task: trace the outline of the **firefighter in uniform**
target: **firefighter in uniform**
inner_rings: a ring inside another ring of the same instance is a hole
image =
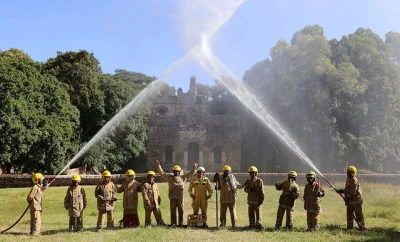
[[[196,161],[193,165],[193,170],[185,174],[181,174],[182,171],[180,166],[176,165],[172,168],[173,175],[164,172],[159,161],[157,159],[157,168],[158,172],[163,179],[168,182],[169,192],[170,205],[171,223],[173,226],[177,224],[176,210],[178,209],[178,217],[179,215],[178,223],[180,226],[183,225],[183,215],[184,217],[183,203],[184,185],[187,179],[193,175],[197,167],[198,163]]]
[[[75,231],[75,232],[83,230],[83,211],[86,207],[87,201],[85,191],[83,187],[79,185],[81,179],[79,175],[73,175],[71,181],[72,179],[72,184],[68,187],[64,201],[64,207],[68,210],[69,220],[69,232]]]
[[[121,186],[117,188],[117,193],[124,193],[123,198],[123,227],[138,227],[140,224],[138,216],[138,194],[141,188],[140,183],[134,178],[136,177],[135,173],[132,169],[128,169],[125,174],[127,179],[121,184]]]
[[[295,204],[295,200],[299,197],[300,193],[299,191],[299,187],[296,183],[297,173],[294,171],[288,171],[288,178],[275,184],[276,190],[283,190],[279,200],[279,205],[277,213],[277,217],[276,221],[275,228],[280,229],[282,225],[283,217],[286,210],[286,227],[290,230],[293,226],[294,210]]]
[[[36,173],[32,176],[32,180],[34,184],[34,185],[29,193],[27,197],[27,201],[29,205],[30,211],[30,234],[33,235],[40,235],[41,223],[42,201],[42,188],[44,176],[40,173]]]
[[[237,189],[241,189],[240,183],[236,180],[235,176],[231,172],[231,166],[225,165],[222,170],[223,174],[218,182],[218,188],[216,185],[215,189],[220,191],[220,205],[221,209],[220,220],[220,227],[226,227],[226,213],[228,208],[229,208],[231,219],[231,223],[232,227],[236,227],[237,216],[235,202],[236,204],[236,195]]]
[[[210,199],[212,195],[213,191],[211,184],[209,180],[205,175],[205,171],[204,167],[199,167],[197,170],[197,177],[193,178],[189,186],[188,192],[189,192],[191,199],[192,197],[192,202],[193,214],[199,214],[199,210],[200,208],[204,219],[207,219],[207,215],[208,199]],[[207,227],[207,223],[205,223],[204,227]],[[194,189],[194,194],[193,192]]]
[[[251,166],[247,169],[250,175],[250,179],[246,180],[244,184],[244,191],[248,193],[247,200],[248,206],[249,228],[256,228],[263,229],[262,222],[262,206],[264,199],[264,187],[263,180],[257,177],[258,170],[255,166]]]
[[[154,171],[148,171],[146,176],[147,180],[144,184],[143,182],[142,190],[142,194],[145,211],[145,226],[147,226],[151,225],[151,213],[153,213],[157,223],[157,225],[165,225],[164,220],[163,222],[161,211],[160,209],[161,199],[158,188],[157,184],[154,182],[155,176],[156,175]]]
[[[362,210],[362,205],[363,201],[362,190],[359,182],[356,176],[357,171],[356,167],[352,166],[348,166],[347,171],[347,177],[345,187],[345,189],[335,190],[340,193],[344,193],[344,200],[347,207],[347,229],[353,229],[353,214],[355,218],[358,225],[358,230],[365,230],[365,225],[364,218]]]
[[[97,199],[98,217],[97,224],[97,228],[99,232],[102,230],[104,222],[105,215],[107,215],[107,229],[114,229],[114,209],[116,198],[116,192],[117,188],[111,180],[111,173],[106,169],[102,174],[102,183],[96,186],[95,191],[95,196]]]
[[[304,197],[304,208],[307,212],[307,223],[308,227],[307,231],[315,230],[319,229],[319,216],[321,212],[321,198],[325,196],[325,191],[320,185],[319,180],[316,176],[315,172],[309,171],[306,176],[308,184],[305,185],[303,199]]]

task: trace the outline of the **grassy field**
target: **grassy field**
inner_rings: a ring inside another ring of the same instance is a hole
[[[284,230],[278,231],[273,230],[275,222],[278,198],[280,193],[272,187],[266,187],[266,196],[262,211],[264,231],[250,231],[243,228],[248,225],[246,195],[241,189],[238,193],[237,207],[239,228],[232,230],[230,226],[230,222],[228,214],[228,228],[219,230],[215,229],[215,195],[209,202],[208,214],[210,229],[195,229],[152,227],[143,228],[144,219],[143,206],[139,210],[139,215],[142,225],[137,229],[117,229],[113,231],[104,230],[100,233],[95,232],[97,213],[93,186],[85,187],[88,197],[88,205],[84,217],[84,224],[85,232],[79,233],[67,233],[68,219],[67,213],[63,206],[63,200],[67,187],[51,187],[43,194],[42,237],[31,237],[27,234],[29,230],[29,215],[25,216],[22,221],[6,234],[0,236],[0,241],[19,241],[28,239],[32,241],[178,241],[326,241],[400,241],[400,188],[391,185],[363,184],[365,200],[363,208],[368,231],[361,232],[356,230],[346,231],[345,206],[340,197],[327,187],[327,196],[323,200],[323,212],[321,216],[321,230],[314,232],[306,232],[306,216],[301,199],[296,202],[296,211],[293,231]],[[0,230],[4,229],[11,225],[20,215],[26,206],[26,198],[29,188],[21,189],[0,189],[0,196]],[[163,218],[166,223],[170,223],[169,208],[169,201],[167,197],[167,184],[160,184],[161,195],[163,200],[161,207]],[[118,200],[116,208],[116,222],[122,218],[122,203]],[[185,216],[192,212],[188,195],[185,204]],[[142,205],[142,198],[138,200]]]

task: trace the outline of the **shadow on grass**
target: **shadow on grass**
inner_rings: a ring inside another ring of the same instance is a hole
[[[354,232],[352,231],[348,231],[351,233],[357,233],[358,236],[362,236],[369,237],[362,240],[365,241],[400,241],[400,231],[398,230],[394,227],[387,228],[379,227],[375,227],[365,231],[359,231],[355,230]]]

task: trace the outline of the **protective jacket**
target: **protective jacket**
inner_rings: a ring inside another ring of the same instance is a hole
[[[363,203],[362,189],[358,180],[356,177],[349,177],[346,179],[345,190],[345,200],[348,204],[352,205],[355,204],[359,204]]]
[[[188,191],[191,196],[193,195],[195,196],[195,200],[207,200],[207,196],[210,198],[213,192],[213,189],[211,188],[211,184],[208,178],[206,177],[203,178],[203,179],[196,177],[194,177],[190,184]],[[192,192],[194,188],[194,193],[192,193]],[[207,194],[208,192],[208,196]]]
[[[129,181],[127,180],[123,182],[119,188],[117,188],[117,193],[121,193],[124,192],[123,201],[123,208],[126,209],[137,209],[138,205],[138,191],[139,193],[141,188],[139,182],[135,180]]]
[[[40,185],[36,184],[32,187],[32,188],[30,192],[27,197],[27,201],[29,204],[31,212],[32,211],[42,211],[42,189]]]
[[[68,187],[66,195],[64,199],[64,207],[69,210],[69,216],[72,217],[80,217],[83,210],[87,203],[87,201],[85,191],[83,187],[79,185],[74,188],[72,185]]]
[[[114,203],[113,199],[116,199],[116,191],[117,189],[113,182],[110,181],[109,183],[105,184],[98,184],[95,190],[95,196],[97,199],[97,206],[98,210],[107,211],[113,211],[115,203]]]
[[[236,193],[237,189],[240,184],[236,179],[234,175],[230,173],[227,177],[221,176],[218,184],[220,191],[220,202],[223,204],[234,204],[236,200]]]
[[[313,185],[307,184],[304,189],[304,196],[303,194],[304,202],[304,209],[308,211],[306,212],[313,213],[320,213],[321,207],[321,199],[325,194],[325,192],[318,184],[314,183]]]
[[[300,195],[299,188],[295,181],[288,180],[282,183],[277,183],[275,184],[276,190],[282,190],[282,193],[279,200],[279,205],[284,208],[287,209],[294,210],[295,202],[295,201],[299,196]]]
[[[158,172],[163,179],[168,183],[169,191],[169,199],[183,199],[184,189],[184,185],[187,179],[193,175],[195,171],[195,167],[189,172],[185,174],[182,174],[178,176],[173,176],[175,175],[165,173],[162,168],[161,165],[157,165],[157,168]]]
[[[262,204],[264,200],[264,187],[263,180],[257,177],[254,178],[246,180],[245,184],[244,185],[244,190],[247,194],[248,193],[247,199],[247,203],[255,205]]]
[[[159,194],[158,186],[157,184],[153,182],[154,183],[145,182],[142,187],[142,194],[144,206],[146,208],[157,208],[158,210],[160,203],[160,199],[161,201]],[[148,202],[150,202],[150,207],[148,206]]]

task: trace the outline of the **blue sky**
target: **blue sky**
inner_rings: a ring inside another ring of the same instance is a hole
[[[180,35],[182,20],[176,22],[175,11],[180,1],[169,0],[151,1],[144,0],[120,1],[92,0],[78,1],[74,0],[66,1],[42,0],[40,1],[1,1],[0,6],[0,49],[6,49],[14,47],[24,50],[35,60],[42,61],[55,56],[57,51],[64,51],[84,49],[93,52],[100,61],[104,72],[111,73],[117,68],[140,72],[150,75],[159,76],[174,62],[185,54]],[[392,0],[371,1],[365,0],[339,0],[335,1],[301,0],[281,0],[277,1],[259,0],[246,0],[215,36],[212,47],[215,55],[219,58],[240,78],[255,63],[268,57],[270,50],[278,39],[290,40],[294,33],[307,25],[317,24],[323,27],[327,38],[340,38],[355,31],[359,27],[370,28],[382,37],[389,31],[400,32],[400,1]],[[190,76],[195,74],[200,82],[212,84],[213,79],[193,63],[187,63],[175,69],[175,84],[187,89]]]

